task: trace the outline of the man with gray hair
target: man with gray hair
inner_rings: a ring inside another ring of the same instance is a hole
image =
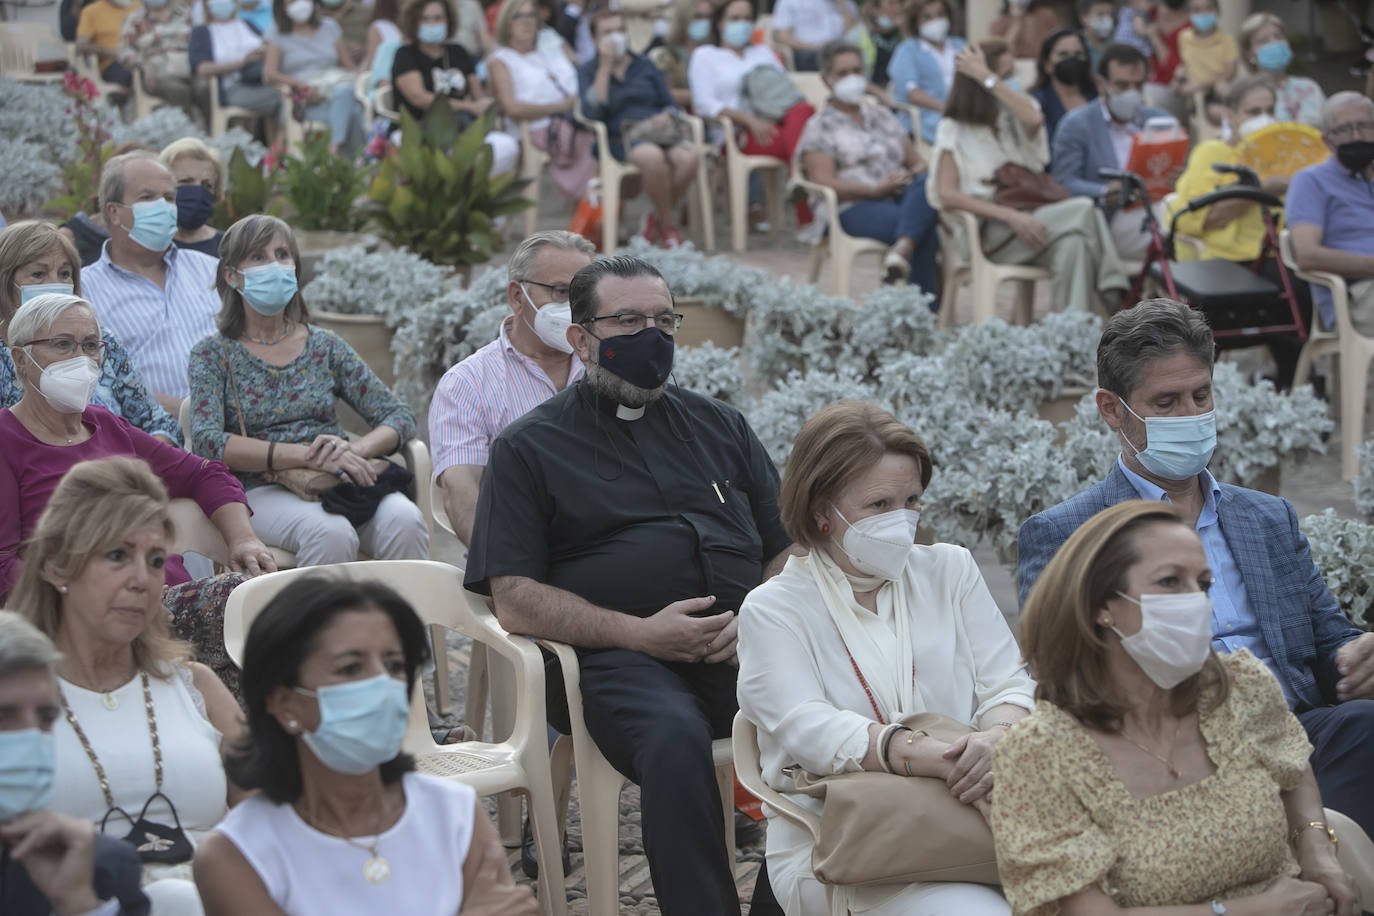
[[[1168,500],[1196,528],[1214,579],[1210,588],[1212,648],[1224,654],[1246,649],[1270,668],[1313,745],[1311,761],[1324,804],[1354,818],[1367,833],[1374,829],[1374,793],[1367,777],[1374,767],[1374,634],[1360,632],[1345,618],[1315,564],[1291,503],[1282,498],[1216,481],[1206,469],[1217,439],[1212,393],[1213,336],[1202,315],[1184,304],[1155,298],[1115,315],[1107,324],[1097,349],[1099,415],[1120,440],[1122,450],[1106,480],[1022,523],[1018,543],[1018,582],[1022,604],[1057,550],[1080,525],[1105,508],[1127,500]],[[1163,630],[1137,641],[1127,652],[1134,657],[1170,639]],[[1172,747],[1156,735],[1127,736],[1136,745],[1161,750],[1160,761]],[[1102,630],[1101,637],[1110,641],[1124,635]],[[1152,623],[1147,615],[1138,634]]]
[[[1304,270],[1325,271],[1345,277],[1349,284],[1349,310],[1355,330],[1374,337],[1374,102],[1360,93],[1339,91],[1324,102],[1321,113],[1322,138],[1332,154],[1328,160],[1295,173],[1286,196],[1286,216],[1298,265]],[[1334,303],[1328,288],[1313,284],[1313,300],[1327,329],[1335,325]]]
[[[450,368],[442,377],[431,400],[428,417],[435,479],[449,522],[463,545],[469,544],[482,473],[494,439],[508,424],[583,376],[583,364],[573,356],[567,333],[570,322],[569,285],[576,271],[590,263],[596,248],[583,237],[563,230],[545,230],[529,236],[519,245],[508,265],[507,303],[512,313],[502,321],[497,338]]]
[[[192,346],[216,332],[215,319],[222,305],[214,288],[218,259],[197,252],[172,245],[177,226],[176,181],[153,152],[135,151],[111,158],[100,173],[99,204],[111,235],[97,261],[81,270],[82,295],[94,306],[100,323],[124,344],[150,389],[168,412],[177,417],[181,401],[189,392],[187,367]]]
[[[46,810],[52,800],[55,760],[52,729],[61,709],[55,671],[60,655],[50,640],[16,612],[0,610],[0,912],[8,916],[138,916],[149,912],[149,902],[140,889],[141,864],[133,845],[97,832],[93,824]]]

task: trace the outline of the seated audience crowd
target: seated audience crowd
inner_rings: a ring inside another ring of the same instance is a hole
[[[575,647],[583,719],[602,756],[639,787],[640,832],[659,912],[740,914],[712,748],[740,713],[756,733],[767,837],[750,912],[890,916],[1116,913],[1359,914],[1364,907],[1337,840],[1374,831],[1374,639],[1343,616],[1287,500],[1216,480],[1208,470],[1218,435],[1212,380],[1218,340],[1202,311],[1168,298],[1126,299],[1134,266],[1154,250],[1149,215],[1195,241],[1199,260],[1239,263],[1277,286],[1290,279],[1304,324],[1374,336],[1374,100],[1297,75],[1284,21],[1259,11],[1228,32],[1218,0],[1005,0],[986,40],[968,41],[950,0],[776,0],[675,0],[642,47],[639,10],[543,0],[288,0],[90,0],[73,13],[77,51],[105,82],[183,109],[204,126],[221,105],[262,115],[264,139],[289,138],[292,119],[325,130],[333,152],[359,156],[366,131],[401,142],[384,108],[485,126],[495,172],[547,177],[568,204],[586,198],[603,156],[631,167],[623,193],[644,195],[639,235],[655,246],[682,245],[686,196],[734,139],[744,155],[774,157],[812,192],[797,210],[803,240],[824,246],[829,225],[885,245],[880,278],[935,295],[974,259],[1044,268],[1051,308],[1101,312],[1095,408],[1119,450],[1093,487],[1020,521],[1016,548],[1019,626],[1011,627],[967,548],[920,538],[922,499],[941,467],[916,431],[876,405],[840,400],[799,424],[782,477],[741,412],[670,380],[684,315],[660,270],[561,229],[512,238],[500,329],[440,378],[426,417],[431,468],[415,415],[345,340],[311,321],[296,230],[275,214],[215,220],[228,192],[225,164],[211,143],[183,137],[160,151],[129,147],[102,162],[95,212],[0,224],[0,655],[0,913],[104,916],[357,913],[530,915],[552,907],[514,882],[485,800],[461,780],[422,774],[402,749],[420,676],[443,650],[404,598],[381,584],[312,571],[278,590],[226,645],[225,614],[244,580],[295,566],[429,559],[431,520],[457,534],[463,577],[506,631]],[[828,885],[822,861],[829,805],[815,790],[850,777],[890,793],[931,785],[954,821],[973,822],[995,875]],[[1347,304],[1281,270],[1254,195],[1186,208],[1255,170],[1299,269],[1344,278]],[[1258,143],[1291,130],[1324,158],[1293,170],[1260,161]],[[1153,168],[1149,201],[1118,176],[1163,136],[1188,151]],[[570,735],[570,707],[556,662],[543,680],[548,726]],[[1268,339],[1281,386],[1292,382],[1301,340]],[[752,224],[763,223],[761,186],[749,186]],[[371,126],[358,93],[380,105]]]

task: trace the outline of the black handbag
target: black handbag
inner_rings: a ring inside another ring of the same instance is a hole
[[[127,812],[117,806],[111,807],[99,823],[102,833],[111,816],[117,813],[133,824],[130,832],[121,839],[134,847],[144,864],[178,864],[190,861],[193,854],[193,848],[182,827],[175,807],[169,798],[159,789],[145,803],[137,819],[132,818]],[[170,826],[148,820],[147,815],[148,808],[157,797],[165,800],[172,814],[174,825]]]

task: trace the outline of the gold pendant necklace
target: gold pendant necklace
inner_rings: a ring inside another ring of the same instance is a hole
[[[348,836],[339,836],[344,842],[353,847],[368,853],[369,858],[364,862],[362,869],[363,876],[369,883],[378,884],[385,882],[390,876],[390,865],[386,858],[379,855],[378,850],[380,839],[380,821],[385,818],[385,806],[380,813],[377,835],[373,836],[370,843],[360,842]],[[311,823],[310,819],[306,818],[306,823]]]
[[[107,691],[101,694],[101,701],[105,708],[112,711],[117,710],[119,705],[118,700],[112,693]]]
[[[1172,778],[1178,780],[1181,775],[1179,771],[1172,761],[1179,730],[1179,723],[1176,722],[1174,733],[1169,743],[1167,758],[1153,751],[1126,735],[1123,729],[1120,733],[1123,738],[1146,754],[1163,763]]]

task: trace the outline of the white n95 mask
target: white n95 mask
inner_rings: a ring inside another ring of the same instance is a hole
[[[1211,630],[1212,602],[1207,593],[1199,591],[1184,593],[1160,593],[1142,594],[1138,600],[1120,592],[1120,596],[1140,606],[1142,619],[1140,630],[1131,636],[1124,636],[1115,626],[1110,627],[1121,639],[1122,647],[1153,682],[1163,689],[1170,689],[1200,671],[1211,651]]]
[[[567,339],[566,332],[571,325],[571,311],[569,302],[551,302],[541,306],[534,305],[525,286],[521,283],[521,290],[530,306],[535,310],[534,323],[525,322],[534,332],[541,342],[552,349],[565,353],[572,353],[573,348]]]
[[[920,513],[911,509],[899,509],[864,518],[852,524],[836,508],[836,512],[849,526],[841,541],[841,548],[856,570],[867,576],[876,576],[890,581],[900,578],[909,558],[915,539]]]

